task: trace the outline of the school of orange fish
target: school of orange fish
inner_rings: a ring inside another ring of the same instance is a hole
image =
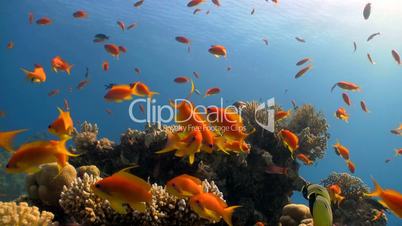
[[[254,130],[245,132],[242,117],[236,111],[215,107],[207,108],[207,115],[196,111],[191,101],[183,101],[178,104],[170,102],[171,106],[175,108],[178,113],[175,117],[180,129],[176,131],[169,131],[166,146],[155,154],[174,152],[175,157],[188,158],[189,164],[193,164],[197,153],[203,152],[210,153],[217,151],[221,151],[227,154],[236,153],[249,153],[252,147],[245,141]],[[26,173],[31,174],[40,170],[42,164],[56,162],[60,170],[68,163],[68,157],[77,157],[66,148],[66,142],[71,139],[74,124],[66,102],[65,110],[58,108],[59,115],[48,127],[48,131],[58,137],[58,140],[40,140],[22,144],[17,150],[13,146],[13,140],[17,135],[26,131],[25,129],[0,132],[0,147],[12,154],[6,166],[6,173]],[[103,179],[92,186],[93,191],[100,197],[108,200],[115,211],[122,214],[126,213],[125,204],[138,211],[144,212],[152,197],[150,191],[151,185],[142,179],[128,173],[128,169],[124,169],[110,176]],[[213,194],[203,192],[201,181],[197,178],[183,174],[168,181],[166,186],[169,193],[181,198],[188,198],[193,211],[203,218],[217,222],[223,219],[228,225],[232,225],[231,218],[233,211],[240,206],[228,206],[225,201]],[[136,96],[152,99],[158,92],[153,91],[143,82],[138,81],[130,84],[109,84],[104,100],[118,103],[129,100]],[[394,190],[383,190],[373,178],[376,190],[366,196],[380,197],[383,205],[391,210],[397,216],[402,218],[402,194]],[[296,158],[306,165],[312,165],[313,161],[306,155],[297,153],[299,146],[299,137],[290,130],[283,129],[278,132],[278,137],[291,154],[292,158]],[[33,69],[20,68],[27,78],[34,83],[42,83],[47,81],[46,73],[43,67],[35,63]],[[355,83],[347,81],[338,81],[331,89],[331,93],[337,87],[345,91],[341,96],[347,106],[352,106],[352,101],[347,91],[361,91],[360,87]],[[55,73],[62,72],[70,75],[73,68],[71,64],[60,56],[55,56],[51,61],[51,68]],[[333,147],[337,155],[344,159],[350,173],[355,173],[355,164],[351,161],[350,151],[338,141]],[[297,61],[296,66],[302,66],[309,63],[296,73],[295,78],[300,78],[313,69],[312,58],[306,57]],[[110,43],[105,43],[104,48],[107,53],[118,59],[122,53],[126,53],[127,49],[123,46]],[[335,184],[327,188],[334,204],[338,205],[345,199],[339,186]],[[191,84],[191,89],[187,99],[194,93],[202,95],[196,87],[193,79],[186,76],[180,76],[173,79],[176,84]],[[223,45],[214,44],[207,51],[215,57],[227,57],[228,51]],[[345,107],[339,107],[334,114],[336,118],[348,122],[350,116]],[[186,6],[190,8],[196,7],[192,14],[201,13],[200,4],[206,4],[205,0],[191,0]],[[265,172],[273,174],[287,174],[287,169],[272,164]],[[191,52],[192,41],[184,36],[178,36],[173,39],[186,46],[188,52]],[[290,116],[292,112],[288,110],[275,112],[275,121],[277,122]],[[36,25],[47,26],[53,24],[52,18],[42,17],[36,20]],[[123,21],[117,21],[118,27],[123,31],[136,28],[137,24],[131,22],[127,27]],[[76,19],[86,19],[89,15],[85,10],[78,10],[71,15]],[[103,34],[96,34],[93,42],[102,43],[108,41],[109,37]],[[369,19],[371,12],[371,4],[367,3],[363,10],[363,16],[365,20]],[[213,87],[206,90],[204,97],[217,94],[221,91],[219,87]],[[399,53],[394,49],[390,54],[399,66],[401,62]],[[89,82],[87,69],[86,78],[78,84],[77,89],[83,89]],[[402,124],[391,130],[392,134],[402,136]],[[365,100],[361,100],[360,105],[363,112],[369,113]],[[109,62],[105,60],[101,66],[104,71],[109,71]],[[30,24],[34,24],[34,15],[30,12],[27,17]],[[49,92],[48,96],[58,95],[61,91],[56,89]],[[141,0],[133,4],[135,8],[139,8],[145,1]],[[8,50],[14,48],[15,43],[11,40],[7,45]],[[220,0],[212,0],[212,4],[221,8]],[[379,35],[379,31],[369,36],[367,42]],[[376,64],[369,52],[367,56],[370,63]],[[301,37],[294,37],[298,42],[305,43],[305,39]],[[396,155],[402,155],[402,147],[394,151]],[[135,67],[134,72],[138,75],[142,74],[140,68]],[[193,72],[194,79],[200,79],[199,72]],[[269,45],[268,38],[262,38],[263,44]],[[379,216],[374,216],[373,221],[377,220],[385,213],[381,212]],[[355,52],[358,44],[354,42],[353,46]],[[5,117],[6,112],[1,112],[0,117]],[[279,0],[272,0],[274,4],[279,4]],[[143,113],[145,108],[140,104],[140,108]],[[111,114],[111,109],[106,109],[107,114]],[[210,128],[231,128],[213,130]],[[253,7],[251,15],[256,13]],[[255,225],[264,225],[261,221]],[[231,70],[230,65],[227,70]]]

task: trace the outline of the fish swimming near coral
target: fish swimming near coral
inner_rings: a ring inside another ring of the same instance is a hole
[[[72,134],[74,128],[74,124],[69,112],[67,111],[63,111],[62,109],[58,108],[59,114],[58,118],[49,125],[48,128],[49,132],[57,136],[61,139],[68,137]]]
[[[19,129],[21,130],[7,131],[0,132],[0,148],[1,148],[9,152],[13,152],[14,151],[13,144],[12,146],[13,141],[17,135],[26,131],[28,131],[25,129]]]
[[[339,143],[339,141],[336,141],[338,142],[334,145],[333,146],[336,154],[342,156],[343,159],[348,160],[349,160],[350,154],[350,153],[349,149]]]
[[[21,68],[22,71],[26,74],[26,78],[34,83],[42,83],[46,81],[46,74],[42,66],[38,64],[35,64],[34,66],[34,70],[32,71],[30,71],[24,68]]]
[[[341,195],[342,191],[340,187],[336,184],[334,184],[332,185],[327,187],[328,192],[331,198],[331,201],[339,207],[339,206],[345,199],[345,197]]]
[[[292,159],[293,157],[294,159],[294,153],[299,147],[299,139],[296,134],[295,134],[289,130],[283,129],[280,131],[279,131],[278,135],[282,140],[283,145],[290,151]]]
[[[333,226],[333,218],[331,206],[331,199],[327,189],[319,185],[315,184],[307,184],[302,189],[302,193],[305,199],[309,200],[309,205],[310,211],[313,217],[314,223],[315,226]]]
[[[191,197],[198,194],[203,192],[202,184],[201,180],[195,177],[185,174],[183,174],[173,178],[166,183],[166,188],[169,193],[176,196],[180,198]]]
[[[313,163],[313,162],[309,157],[304,154],[297,154],[296,157],[298,159],[304,163],[306,165],[312,165]]]
[[[399,192],[395,190],[389,189],[382,189],[381,187],[374,178],[372,178],[373,184],[374,182],[375,189],[374,191],[368,194],[366,194],[366,196],[371,197],[378,197],[382,200],[378,201],[385,207],[391,210],[397,217],[402,218],[402,194]]]
[[[71,138],[69,137],[62,140],[36,141],[30,143],[26,143],[22,145],[13,153],[6,166],[6,172],[11,173],[26,173],[31,174],[39,171],[41,165],[48,163],[56,162],[58,166],[60,173],[62,168],[66,165],[68,161],[68,157],[74,157],[79,156],[69,152],[66,147],[66,142]]]
[[[341,88],[342,89],[352,91],[361,91],[360,87],[354,83],[353,82],[341,81],[337,83],[332,86],[331,91],[332,92],[337,86]]]
[[[228,206],[222,199],[211,193],[200,193],[190,198],[190,206],[193,211],[197,213],[199,217],[210,220],[210,221],[219,222],[222,217],[229,226],[233,226],[232,219],[233,211],[241,206]]]
[[[139,212],[146,212],[146,203],[150,203],[152,199],[152,195],[150,191],[151,185],[142,179],[134,175],[127,172],[128,168],[129,169],[133,167],[129,167],[118,172],[97,182],[90,187],[96,195],[104,199],[108,200],[111,206],[117,213],[126,215],[127,211],[124,205],[127,204],[133,209]]]
[[[350,117],[345,108],[341,107],[337,109],[335,113],[335,117],[346,122],[350,121],[349,120],[349,116]]]

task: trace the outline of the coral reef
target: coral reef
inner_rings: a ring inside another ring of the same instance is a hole
[[[332,172],[326,179],[322,180],[321,184],[326,187],[331,185],[336,184],[340,187],[342,191],[342,195],[346,198],[344,202],[342,202],[340,206],[333,206],[334,223],[338,223],[341,225],[372,225],[379,226],[386,225],[387,221],[385,214],[379,219],[373,222],[374,217],[378,212],[383,210],[383,207],[375,201],[365,197],[364,194],[369,192],[369,188],[360,178],[350,175],[347,173],[340,173]]]
[[[91,175],[95,177],[100,177],[100,170],[94,165],[91,165],[87,166],[81,166],[76,169],[77,171],[77,176],[82,178],[83,177],[85,173],[89,175]]]
[[[177,198],[167,193],[163,187],[153,184],[151,190],[153,197],[152,201],[149,205],[146,213],[140,213],[130,210],[128,214],[122,215],[117,213],[110,207],[109,202],[98,197],[91,191],[90,186],[102,178],[89,175],[85,173],[82,178],[78,178],[69,186],[65,186],[61,196],[60,203],[66,214],[83,224],[102,225],[120,225],[124,224],[133,225],[156,226],[163,225],[209,225],[209,222],[199,218],[195,213],[191,212],[190,208],[186,200]],[[213,182],[204,182],[210,185],[211,192],[213,191],[217,194],[221,194]]]
[[[62,169],[60,173],[58,167],[56,163],[50,163],[42,166],[40,171],[34,174],[26,176],[26,188],[30,199],[37,201],[44,205],[49,206],[57,207],[59,204],[60,195],[64,185],[69,185],[75,179],[77,174],[75,168],[69,164],[68,164]]]
[[[313,222],[309,207],[306,206],[301,204],[289,204],[285,206],[284,207],[282,211],[282,215],[280,219],[280,225],[283,226],[314,226]]]
[[[52,221],[54,217],[52,213],[44,211],[40,212],[38,208],[34,206],[30,207],[26,202],[22,202],[18,204],[14,202],[0,202],[0,225],[5,226],[48,226],[53,225]]]

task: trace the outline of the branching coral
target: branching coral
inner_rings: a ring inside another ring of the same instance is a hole
[[[52,225],[52,221],[54,217],[52,213],[44,211],[40,212],[38,208],[34,206],[32,207],[28,206],[28,204],[24,202],[18,204],[14,202],[0,202],[0,225],[5,226],[47,226]]]
[[[344,202],[339,206],[333,206],[334,222],[343,225],[375,225],[377,226],[386,225],[387,219],[384,214],[384,216],[374,222],[373,220],[375,215],[381,210],[381,206],[371,200],[364,197],[364,193],[368,193],[369,189],[367,185],[358,177],[352,176],[346,173],[337,173],[333,172],[326,179],[322,180],[321,184],[327,187],[331,185],[336,184],[340,187],[342,191],[342,195],[346,198]]]
[[[56,163],[49,164],[43,165],[40,171],[34,174],[26,176],[26,186],[28,193],[29,197],[33,200],[38,200],[42,204],[49,206],[57,207],[59,198],[64,185],[68,185],[75,179],[77,174],[75,168],[69,164],[64,167],[60,173],[58,171],[58,167]]]
[[[152,201],[149,205],[146,213],[139,213],[131,210],[128,214],[123,215],[116,213],[110,206],[109,202],[98,197],[91,191],[90,186],[102,178],[86,174],[81,178],[77,178],[69,187],[65,186],[61,196],[60,203],[66,214],[73,216],[77,220],[84,224],[103,225],[120,225],[124,224],[135,225],[153,226],[168,225],[207,225],[210,223],[201,219],[194,213],[192,213],[186,200],[177,198],[167,193],[163,187],[153,184],[151,190],[153,197]],[[213,182],[209,183],[211,191],[213,190],[218,194],[220,193]]]

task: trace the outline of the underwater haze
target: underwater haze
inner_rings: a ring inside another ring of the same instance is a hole
[[[402,156],[395,156],[395,150],[402,148],[402,137],[390,132],[402,123],[402,66],[397,64],[391,53],[392,49],[402,52],[402,2],[398,0],[353,0],[349,1],[327,0],[283,0],[276,4],[271,1],[259,0],[221,0],[220,8],[207,1],[195,7],[187,7],[187,1],[175,0],[145,0],[139,9],[132,6],[136,1],[120,0],[107,1],[31,0],[6,1],[2,0],[0,4],[0,110],[6,114],[0,118],[0,132],[25,128],[30,130],[18,136],[15,143],[20,144],[37,139],[57,139],[47,132],[49,126],[58,115],[57,107],[62,108],[67,99],[76,128],[84,121],[97,124],[100,129],[100,135],[118,143],[122,134],[129,128],[143,130],[146,123],[133,122],[129,115],[130,100],[119,103],[105,101],[106,84],[127,84],[140,81],[159,94],[154,96],[157,105],[168,105],[169,99],[186,98],[190,85],[176,84],[173,80],[179,76],[191,77],[201,95],[192,94],[191,101],[199,105],[219,105],[222,99],[225,106],[241,101],[246,102],[256,100],[261,103],[271,98],[284,109],[292,109],[292,99],[299,105],[310,104],[323,113],[329,126],[328,132],[330,136],[324,158],[319,159],[309,166],[301,164],[298,174],[311,183],[319,183],[333,172],[350,172],[344,160],[334,152],[333,145],[338,141],[348,148],[356,169],[353,175],[359,177],[373,190],[372,176],[383,187],[402,192]],[[42,65],[47,75],[46,83],[33,83],[26,79],[20,68],[33,69],[34,64]],[[51,60],[58,55],[73,65],[70,76],[63,72],[52,72]],[[124,46],[128,50],[117,58],[110,55],[104,48],[106,42]],[[296,66],[296,62],[305,57],[311,58],[312,69],[296,80],[295,74],[305,66]],[[341,81],[348,81],[359,85],[361,92],[342,91],[338,86],[331,92],[332,86]],[[227,51],[227,57],[216,57],[207,51],[213,45],[223,45]],[[334,116],[339,107],[344,107],[350,116],[348,124]],[[23,179],[7,182],[8,178],[21,176],[3,173],[4,183],[20,183],[19,190],[25,192]],[[402,220],[389,211],[387,225],[395,226],[402,225]],[[299,192],[295,192],[291,198],[293,202],[309,205]],[[101,33],[110,37],[104,43],[93,43],[94,35]],[[122,31],[116,21],[124,21],[127,26],[132,23],[138,24],[134,29]],[[36,20],[45,16],[51,18],[52,24],[44,26],[37,25]],[[220,87],[220,94],[203,97],[206,90],[212,87]],[[83,10],[89,14],[86,19],[77,19],[72,16],[76,10]],[[363,7],[371,2],[371,15],[366,21],[363,16]],[[175,40],[176,36],[183,36],[191,40],[189,52],[188,46]],[[342,92],[348,92],[353,105],[347,106],[342,99]],[[78,90],[77,85],[87,78],[89,82],[85,88]],[[362,99],[366,102],[369,113],[364,112],[359,105]],[[109,68],[106,72],[101,66],[104,61],[109,61]],[[34,16],[33,25],[27,21],[30,11]],[[137,106],[133,113],[141,116],[141,110]],[[369,36],[377,32],[381,33],[367,42]],[[47,95],[53,90],[59,90],[58,94],[51,96]],[[6,48],[11,40],[14,44],[14,48]],[[202,9],[196,15],[192,14],[195,8]],[[194,78],[193,72],[198,72],[200,79]],[[232,205],[237,205],[239,200],[230,200]],[[138,76],[133,68],[139,68],[141,72]],[[296,37],[304,38],[305,42],[296,41]],[[368,52],[375,64],[369,63]],[[3,200],[11,200],[6,196],[1,196]],[[88,78],[84,77],[88,67]],[[13,193],[13,199],[19,195]],[[354,52],[354,41],[357,47]]]

